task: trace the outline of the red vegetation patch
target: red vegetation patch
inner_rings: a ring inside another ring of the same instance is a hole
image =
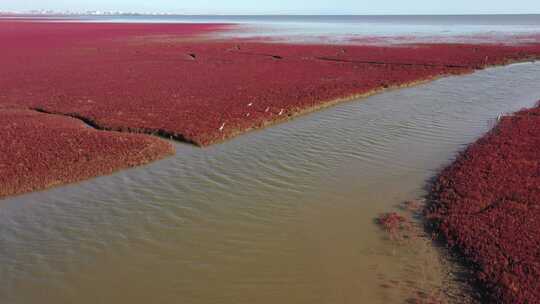
[[[0,107],[0,198],[7,196],[44,189],[58,185],[77,181],[101,175],[108,174],[120,169],[144,164],[173,153],[173,146],[164,140],[141,134],[125,134],[116,132],[100,131],[87,127],[79,120],[63,116],[40,113],[35,111],[10,108],[4,108]]]
[[[377,223],[389,234],[391,240],[397,241],[401,241],[409,237],[409,233],[412,231],[413,227],[410,219],[406,217],[395,212],[391,212],[380,215],[377,219]]]
[[[540,44],[518,46],[442,44],[395,46],[359,46],[295,45],[209,40],[202,40],[195,35],[223,28],[225,25],[153,24],[117,24],[49,23],[0,21],[0,40],[3,46],[0,52],[0,103],[11,103],[53,112],[83,117],[104,129],[161,134],[200,145],[206,145],[229,138],[243,132],[330,104],[335,100],[367,94],[386,88],[412,84],[444,75],[466,73],[483,66],[540,57]]]
[[[0,177],[1,195],[13,194],[103,174],[119,168],[155,159],[171,151],[170,145],[149,138],[88,130],[78,125],[60,137],[53,128],[60,127],[72,119],[35,113],[27,110],[16,110],[12,117],[31,117],[28,122],[8,120],[8,108],[38,110],[81,118],[99,129],[157,134],[203,145],[207,145],[268,124],[330,104],[334,101],[375,92],[382,89],[407,85],[445,75],[466,73],[485,66],[540,57],[540,44],[516,46],[448,44],[413,45],[397,47],[367,46],[294,45],[212,40],[200,35],[228,28],[223,24],[122,24],[24,21],[0,20],[0,105],[5,125],[16,123],[28,129],[0,129],[2,141],[1,169],[7,172]],[[82,154],[88,155],[88,159],[81,161]]]
[[[443,170],[436,180],[433,189],[434,204],[426,211],[428,218],[432,220],[436,228],[448,242],[450,246],[458,248],[464,256],[478,266],[477,279],[487,287],[494,301],[508,303],[540,303],[540,106],[532,109],[521,111],[511,116],[503,117],[496,128],[465,150],[452,165]]]

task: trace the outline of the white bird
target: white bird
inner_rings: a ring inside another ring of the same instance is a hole
[[[249,107],[250,107],[254,104],[252,102],[247,105]]]
[[[219,131],[223,131],[225,124],[224,122],[221,126],[220,125]]]
[[[282,115],[284,111],[284,109],[281,109],[278,115]]]

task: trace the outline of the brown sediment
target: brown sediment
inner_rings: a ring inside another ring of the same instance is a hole
[[[400,254],[406,253],[412,253],[414,257],[423,261],[417,266],[421,269],[427,265],[432,266],[441,264],[439,260],[440,255],[439,248],[434,248],[432,240],[424,228],[421,220],[423,211],[425,207],[425,199],[419,199],[404,202],[398,206],[397,211],[380,214],[375,221],[385,233],[389,240],[393,244],[392,255],[396,255],[396,248],[399,248]],[[435,284],[425,275],[425,271],[421,270],[418,277],[414,280],[408,280],[404,281],[383,279],[382,287],[387,288],[395,288],[404,287],[406,298],[402,301],[405,303],[428,303],[432,304],[453,303],[471,303],[472,297],[463,290],[459,284]]]
[[[454,163],[443,170],[434,182],[431,194],[431,203],[425,211],[428,222],[449,246],[457,250],[472,267],[475,274],[475,283],[479,284],[487,301],[501,303],[540,303],[540,105],[534,108],[520,111],[512,115],[502,117],[495,128],[470,146],[458,156]]]

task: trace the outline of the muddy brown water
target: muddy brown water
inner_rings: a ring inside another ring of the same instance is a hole
[[[425,183],[454,158],[456,153],[489,129],[498,115],[532,106],[540,97],[540,62],[488,69],[469,75],[442,79],[417,87],[393,91],[337,106],[259,131],[249,133],[222,144],[202,149],[178,143],[176,156],[142,167],[76,184],[7,199],[0,203],[0,303],[358,303],[402,303],[417,290],[446,289],[451,301],[461,301],[461,285],[456,278],[456,265],[447,262],[429,242],[419,241],[413,246],[395,245],[373,222],[377,215],[391,210],[402,201],[424,195]]]

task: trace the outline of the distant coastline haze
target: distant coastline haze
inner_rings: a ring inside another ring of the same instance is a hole
[[[394,14],[400,15],[421,14],[540,14],[540,2],[533,0],[497,1],[480,0],[476,1],[456,0],[451,2],[445,1],[412,0],[406,2],[395,0],[375,2],[365,1],[343,0],[330,1],[326,0],[315,0],[307,2],[302,0],[261,2],[243,0],[221,1],[213,0],[191,1],[174,1],[158,0],[154,1],[134,0],[130,1],[124,0],[102,0],[88,1],[76,0],[72,1],[52,0],[33,1],[27,0],[3,0],[0,4],[0,12],[16,12],[21,13],[36,12],[75,13],[102,12],[153,14],[159,13],[178,14],[295,14],[379,15]]]

